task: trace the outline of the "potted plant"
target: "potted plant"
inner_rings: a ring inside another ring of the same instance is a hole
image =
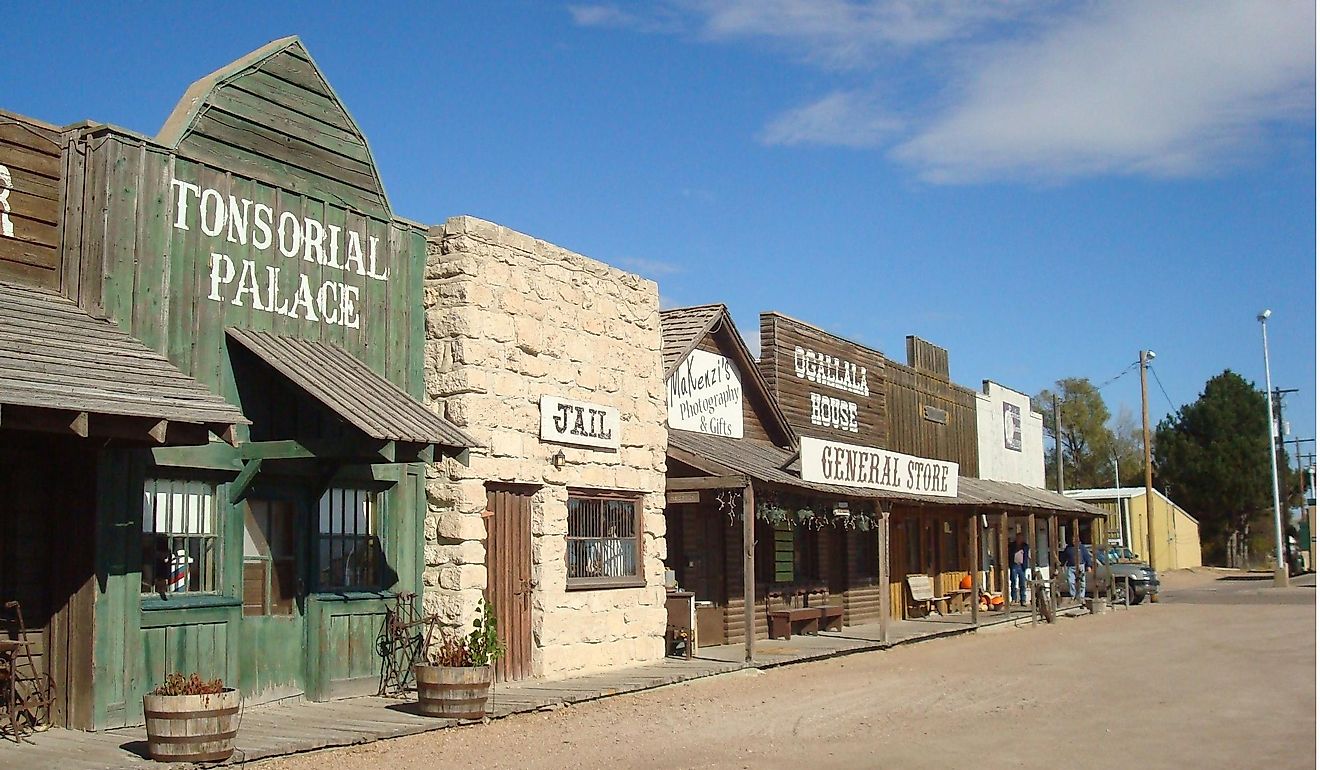
[[[489,604],[483,598],[478,607],[478,616],[473,623],[473,630],[465,636],[447,637],[437,646],[427,652],[427,664],[417,664],[414,669],[417,686],[420,712],[429,716],[472,720],[484,718],[493,678],[493,665],[505,651],[498,638],[496,618]]]
[[[217,762],[228,758],[233,753],[233,741],[238,728],[241,699],[238,689],[225,687],[221,679],[204,680],[196,673],[186,677],[178,672],[166,676],[165,682],[143,697],[148,747],[151,758],[158,761],[185,762]]]

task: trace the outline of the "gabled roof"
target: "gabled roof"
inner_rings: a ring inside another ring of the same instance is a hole
[[[204,425],[218,433],[235,424],[249,424],[241,411],[107,320],[95,318],[64,297],[40,289],[0,282],[0,410],[12,406],[159,420]],[[0,411],[0,425],[6,415]]]
[[[155,138],[157,142],[277,186],[292,186],[298,193],[319,196],[333,203],[371,212],[392,212],[366,138],[297,36],[280,38],[192,83]]]
[[[1077,500],[1089,501],[1091,500],[1107,502],[1117,498],[1129,500],[1144,496],[1146,492],[1146,487],[1135,487],[1100,488],[1065,490],[1064,495]],[[1176,510],[1194,521],[1198,520],[1157,489],[1151,488],[1156,497],[1165,501]]]
[[[797,446],[797,436],[773,395],[755,360],[751,355],[726,306],[721,303],[661,310],[662,352],[666,381],[672,375],[679,365],[699,344],[706,335],[721,336],[732,351],[741,374],[743,387],[752,391],[764,403],[773,424],[766,427],[772,432],[778,431],[788,445]]]

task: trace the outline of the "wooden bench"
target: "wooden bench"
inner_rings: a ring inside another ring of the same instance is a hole
[[[800,608],[787,608],[768,611],[769,623],[769,634],[772,639],[790,640],[793,624],[798,623],[802,624],[800,633],[813,634],[819,633],[822,617],[822,607],[802,607]]]
[[[843,606],[828,605],[816,608],[812,608],[819,610],[821,619],[821,630],[829,630],[842,631],[842,622],[844,610]]]
[[[933,582],[929,575],[921,574],[908,574],[906,580],[911,600],[909,607],[924,608],[923,618],[934,611],[942,615],[947,614],[948,610],[947,604],[949,597],[944,595],[934,595]]]

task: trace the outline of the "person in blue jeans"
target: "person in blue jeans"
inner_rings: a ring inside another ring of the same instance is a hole
[[[1010,554],[1010,600],[1024,606],[1026,602],[1026,576],[1030,561],[1030,549],[1019,532]]]
[[[1061,554],[1061,562],[1066,569],[1070,599],[1085,595],[1085,572],[1079,575],[1076,568],[1078,564],[1078,546],[1070,543]],[[1080,547],[1081,557],[1081,565],[1084,570],[1089,570],[1093,565],[1092,555],[1089,548],[1084,542]]]

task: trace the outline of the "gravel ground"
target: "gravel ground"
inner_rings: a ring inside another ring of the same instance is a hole
[[[1181,768],[1316,768],[1316,599],[1313,576],[1288,589],[1270,589],[1269,578],[1225,580],[1225,573],[1206,570],[1166,575],[1161,603],[1034,627],[991,629],[978,634],[761,672],[743,672],[547,712],[519,715],[487,724],[278,759],[260,764],[264,770],[379,768],[648,768],[877,767],[908,768]]]

